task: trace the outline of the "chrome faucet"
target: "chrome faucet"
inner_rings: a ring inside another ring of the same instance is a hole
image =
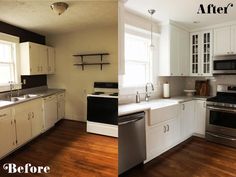
[[[151,92],[148,92],[148,87],[151,86],[153,92],[154,90],[154,85],[150,82],[146,84],[145,89],[146,93],[145,94],[145,101],[149,101],[151,94]]]
[[[13,81],[9,81],[10,89],[10,100],[13,96],[13,93],[14,85]]]

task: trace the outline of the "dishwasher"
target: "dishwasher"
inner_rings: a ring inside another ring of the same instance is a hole
[[[56,95],[53,95],[43,98],[43,106],[44,122],[44,131],[46,131],[52,127],[54,126],[54,125],[57,121],[57,99]]]
[[[143,112],[139,112],[137,113],[121,116],[120,116],[118,121],[119,129],[119,153],[118,157],[119,163],[118,162],[119,168],[118,166],[119,175],[123,173],[133,167],[139,164],[143,163],[146,158],[146,145],[145,124],[145,113]]]

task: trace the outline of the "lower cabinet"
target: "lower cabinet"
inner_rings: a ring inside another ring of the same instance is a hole
[[[42,104],[42,100],[40,99],[36,99],[38,100],[35,100],[20,104],[15,106],[15,121],[17,140],[17,146],[19,146],[25,143],[34,137],[38,135],[42,132],[43,127],[43,123]]]
[[[16,137],[14,119],[12,113],[12,107],[0,110],[0,158],[4,156],[11,151],[16,147]]]
[[[180,117],[181,119],[181,140],[185,140],[190,137],[191,137],[194,132],[194,105],[195,101],[189,101],[187,102],[181,103]]]
[[[180,126],[179,109],[175,109],[179,107],[178,103],[177,105],[169,106],[168,109],[168,114],[162,116],[159,114],[155,114],[158,112],[165,112],[166,109],[167,111],[167,107],[160,108],[156,109],[150,111],[150,115],[149,120],[146,127],[146,138],[147,144],[146,142],[147,148],[147,158],[146,162],[151,160],[170,148],[176,145],[180,140]],[[163,117],[165,117],[165,121],[163,121],[160,123],[159,119],[163,119]],[[152,119],[157,119],[159,120],[154,120]],[[156,122],[156,124],[153,123]]]
[[[57,100],[58,104],[57,109],[57,116],[58,120],[57,118],[58,121],[64,118],[65,118],[65,93],[59,93],[61,94],[57,94]]]
[[[206,101],[198,100],[196,100],[195,103],[195,116],[194,114],[195,120],[195,124],[194,122],[195,128],[195,132],[196,134],[201,136],[205,136],[205,132],[206,116]]]

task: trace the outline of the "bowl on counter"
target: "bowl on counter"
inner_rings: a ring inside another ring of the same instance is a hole
[[[190,97],[195,95],[196,90],[193,90],[188,89],[184,90],[184,91],[187,97],[188,95]]]

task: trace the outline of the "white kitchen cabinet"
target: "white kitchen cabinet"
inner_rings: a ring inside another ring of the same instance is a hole
[[[52,47],[47,47],[47,65],[48,67],[47,74],[55,74],[55,49]]]
[[[215,28],[214,31],[214,55],[229,55],[236,54],[236,25],[230,25],[228,26],[221,27],[219,28]]]
[[[192,33],[191,34],[190,45],[191,43],[190,52],[191,55],[190,60],[190,75],[193,76],[212,76],[212,31],[210,30],[208,31],[203,31]]]
[[[43,126],[42,106],[42,101],[41,99],[38,99],[23,103],[15,106],[15,115],[14,115],[16,123],[16,129],[17,141],[17,145],[19,146],[25,143],[34,137],[38,135],[42,132]]]
[[[61,93],[57,94],[57,104],[58,102],[57,111],[57,119],[58,121],[64,118],[65,116],[65,93]]]
[[[159,76],[188,76],[189,74],[189,33],[186,31],[171,24],[167,25],[162,26],[161,30],[160,45],[160,49],[159,68]]]
[[[12,107],[0,110],[0,158],[4,156],[11,151],[16,147],[16,136],[14,120],[12,114]]]
[[[198,100],[196,100],[195,103],[195,116],[194,114],[195,121],[194,126],[195,124],[195,133],[201,136],[204,136],[205,135],[205,131],[206,117],[206,101]]]
[[[191,136],[194,132],[194,106],[195,102],[193,101],[189,101],[187,102],[181,103],[181,112],[180,110],[181,117],[180,115],[181,123],[181,139],[182,141],[185,140]]]
[[[43,118],[42,101],[41,99],[36,99],[38,100],[34,100],[30,102],[31,106],[31,115],[32,137],[36,137],[38,135],[42,133],[44,127]]]
[[[17,145],[19,146],[25,143],[29,140],[30,140],[32,136],[31,123],[30,118],[31,110],[29,109],[30,107],[30,102],[26,102],[28,103],[23,103],[15,106],[15,113],[14,117],[16,122],[16,127],[17,141]]]
[[[162,153],[166,151],[177,144],[180,140],[180,127],[179,108],[179,104],[169,106],[155,109],[151,109],[150,112],[147,122],[146,130],[146,134],[147,140],[146,139],[147,151],[147,161],[148,161],[156,157]]]
[[[55,62],[54,49],[51,47],[50,47],[43,45],[30,42],[25,42],[20,44],[21,73],[23,75],[34,75],[49,74],[53,74],[55,71]]]

